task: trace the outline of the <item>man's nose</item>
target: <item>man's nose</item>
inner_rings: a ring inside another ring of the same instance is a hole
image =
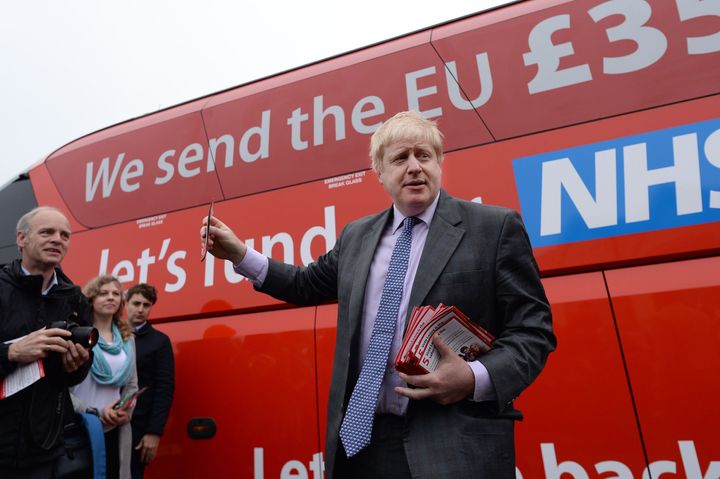
[[[409,172],[410,171],[419,171],[421,170],[421,166],[420,162],[417,157],[413,154],[411,153],[408,157],[408,161],[407,163]]]

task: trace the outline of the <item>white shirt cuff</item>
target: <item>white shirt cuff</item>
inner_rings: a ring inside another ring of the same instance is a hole
[[[250,280],[257,287],[262,286],[268,271],[268,258],[251,248],[247,246],[247,250],[245,255],[239,264],[233,265],[235,272],[244,276]]]
[[[472,361],[467,363],[471,368],[475,377],[475,388],[472,400],[477,402],[497,399],[496,393],[488,372],[485,366],[479,361]]]

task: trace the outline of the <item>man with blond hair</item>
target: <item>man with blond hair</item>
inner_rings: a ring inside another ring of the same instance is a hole
[[[49,479],[54,477],[55,462],[65,453],[62,432],[73,420],[74,415],[68,387],[82,382],[90,368],[90,353],[81,346],[69,340],[71,333],[65,329],[48,327],[52,322],[70,320],[85,326],[90,324],[90,308],[80,290],[62,272],[60,264],[68,250],[71,232],[68,220],[59,210],[49,207],[38,207],[21,217],[16,227],[16,240],[22,257],[0,270],[0,380],[5,380],[14,373],[18,374],[22,368],[33,368],[36,363],[42,372],[39,379],[26,387],[0,400],[0,476],[4,479]]]
[[[441,134],[435,123],[414,112],[401,112],[386,121],[371,137],[372,167],[394,205],[383,212],[348,223],[332,250],[306,267],[291,266],[263,256],[240,241],[229,227],[216,218],[210,218],[208,249],[214,256],[233,261],[236,271],[250,278],[258,290],[294,304],[315,304],[338,299],[337,337],[328,408],[326,455],[326,471],[329,478],[453,478],[470,476],[491,479],[515,478],[514,441],[514,420],[521,418],[512,401],[537,377],[555,345],[550,311],[525,229],[519,215],[512,210],[458,200],[441,189],[443,148]],[[429,374],[410,376],[394,371],[393,360],[401,345],[408,317],[414,306],[442,304],[453,305],[495,336],[494,348],[475,361],[466,362],[436,336],[433,341],[442,356],[437,369]]]

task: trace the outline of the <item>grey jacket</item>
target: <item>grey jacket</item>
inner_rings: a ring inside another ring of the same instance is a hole
[[[539,374],[556,343],[552,328],[550,308],[543,289],[528,237],[519,215],[512,210],[459,200],[441,191],[437,208],[431,224],[410,295],[409,314],[414,306],[444,304],[458,306],[470,319],[495,335],[494,349],[480,358],[490,375],[497,397],[496,401],[474,402],[466,400],[446,406],[427,401],[410,401],[408,409],[408,429],[405,450],[413,477],[450,478],[481,475],[495,479],[515,477],[513,421],[522,417],[513,407],[513,401]],[[327,478],[338,477],[345,460],[338,433],[348,400],[359,374],[358,352],[364,294],[371,262],[383,230],[393,214],[391,209],[347,224],[332,250],[306,267],[298,267],[270,260],[268,274],[259,290],[294,304],[313,304],[338,299],[338,316],[335,354],[328,405],[326,463]]]

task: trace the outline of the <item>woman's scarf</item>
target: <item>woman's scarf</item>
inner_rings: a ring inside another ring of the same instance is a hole
[[[132,365],[134,361],[134,352],[130,340],[123,341],[122,336],[116,324],[112,322],[112,342],[108,344],[100,334],[97,345],[101,350],[110,354],[115,355],[119,354],[122,349],[126,355],[125,363],[113,375],[110,367],[103,354],[99,352],[95,354],[91,368],[91,373],[96,382],[103,385],[124,386],[127,382],[132,370]]]

